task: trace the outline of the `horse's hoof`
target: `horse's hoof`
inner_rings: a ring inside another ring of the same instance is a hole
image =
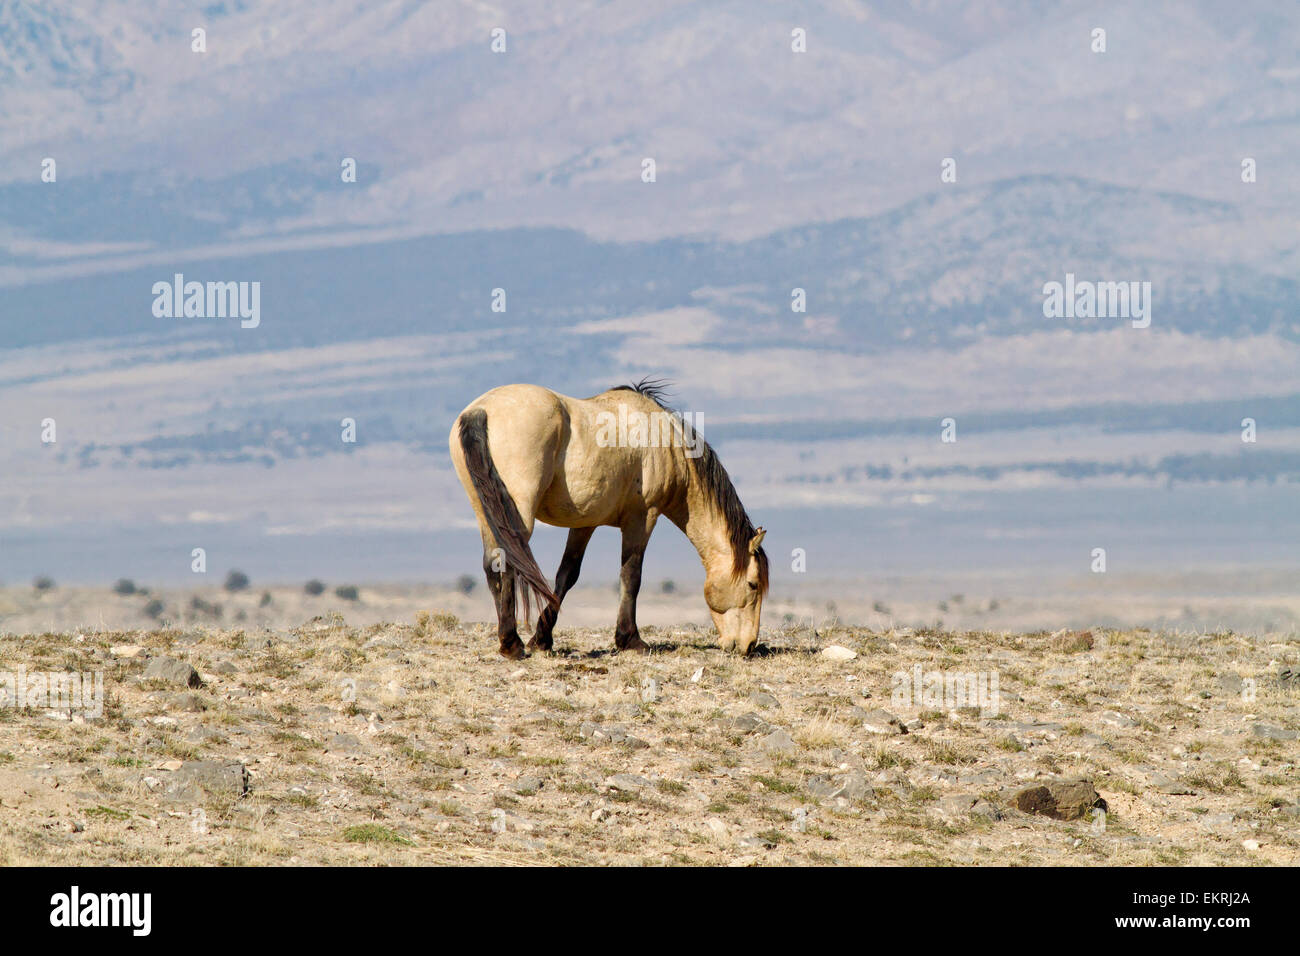
[[[634,637],[629,641],[620,645],[616,645],[616,650],[622,653],[634,653],[647,654],[651,652],[652,648],[638,637]]]
[[[499,648],[499,653],[505,658],[509,660],[520,660],[528,657],[527,651],[522,643],[515,642],[515,644],[503,646]]]
[[[543,642],[538,641],[536,637],[530,639],[526,646],[527,650],[531,652],[543,652],[550,653],[553,649],[553,642],[550,638]]]

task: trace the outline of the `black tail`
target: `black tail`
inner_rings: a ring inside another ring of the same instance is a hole
[[[488,444],[487,412],[480,408],[466,412],[459,418],[459,436],[467,467],[484,513],[497,544],[504,554],[506,564],[515,574],[522,599],[524,620],[530,617],[530,595],[536,595],[540,604],[548,604],[558,612],[560,601],[551,588],[531,551],[522,519],[515,503],[493,463]]]

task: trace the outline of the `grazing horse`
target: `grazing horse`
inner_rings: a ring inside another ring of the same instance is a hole
[[[644,380],[637,385],[621,386],[587,399],[574,399],[534,385],[516,384],[493,389],[472,402],[458,417],[449,439],[452,460],[479,522],[484,550],[484,568],[497,611],[500,653],[510,660],[527,656],[517,630],[515,606],[518,587],[527,619],[530,596],[538,599],[541,610],[528,650],[549,651],[561,600],[577,581],[584,553],[596,526],[615,526],[622,532],[621,587],[614,646],[621,651],[647,651],[636,624],[635,610],[645,546],[661,514],[680,528],[696,548],[706,571],[704,595],[724,649],[748,655],[757,643],[761,605],[768,586],[768,559],[761,546],[765,531],[752,525],[726,472],[714,452],[682,416],[662,404],[663,384]],[[536,521],[570,529],[553,591],[528,545]]]

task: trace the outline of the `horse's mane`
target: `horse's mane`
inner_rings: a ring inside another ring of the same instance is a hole
[[[698,457],[688,458],[707,496],[711,499],[727,526],[729,541],[733,551],[733,575],[739,577],[745,573],[748,561],[749,545],[756,531],[741,502],[728,473],[712,447],[701,436],[702,452]],[[675,415],[680,414],[665,401],[672,383],[665,380],[646,377],[636,383],[617,386],[611,390],[629,390],[648,398],[665,411]],[[758,568],[760,592],[766,594],[769,582],[769,566],[767,556],[761,545],[755,553]]]

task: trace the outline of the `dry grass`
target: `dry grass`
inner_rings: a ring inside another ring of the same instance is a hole
[[[71,722],[37,709],[0,711],[0,863],[217,865],[460,864],[1106,864],[1295,864],[1300,857],[1295,801],[1297,742],[1255,736],[1256,723],[1293,731],[1299,724],[1296,695],[1270,681],[1270,666],[1297,666],[1297,640],[1095,629],[1054,635],[836,628],[833,639],[797,629],[765,633],[765,652],[747,661],[722,654],[703,627],[660,627],[645,636],[665,649],[644,658],[612,654],[607,630],[560,628],[556,653],[510,664],[496,656],[493,629],[428,612],[409,622],[352,627],[337,613],[285,631],[197,626],[147,632],[46,633],[0,637],[4,669],[103,671],[109,703],[102,718]],[[1111,805],[1105,830],[1017,814],[990,821],[953,809],[964,795],[1002,805],[1015,788],[1055,776],[1087,776]],[[906,709],[891,699],[892,674],[923,670],[997,671],[1003,698],[994,715],[921,701]],[[177,802],[166,795],[179,761],[239,761],[249,770],[252,791]],[[193,663],[206,682],[197,692],[142,679],[144,658],[113,657],[109,647],[134,644]],[[877,737],[863,728],[861,713],[883,707],[911,725],[910,733]],[[857,774],[867,787],[849,796],[816,796],[815,781]],[[1220,689],[1219,678],[1228,671],[1258,681],[1255,700]],[[857,660],[835,664],[816,653],[823,639],[855,648]],[[794,747],[765,745],[773,727],[787,730]],[[1170,779],[1194,793],[1171,794]]]

